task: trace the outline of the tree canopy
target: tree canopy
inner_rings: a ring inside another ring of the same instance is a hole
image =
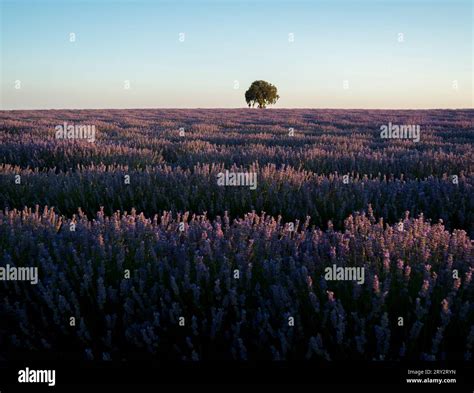
[[[249,88],[245,93],[245,98],[247,103],[249,107],[254,107],[256,103],[259,108],[264,108],[268,105],[273,104],[280,98],[277,92],[277,88],[272,84],[268,82],[262,80],[258,80],[253,82]]]

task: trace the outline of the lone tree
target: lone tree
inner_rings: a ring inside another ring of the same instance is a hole
[[[272,84],[262,80],[258,80],[253,82],[245,94],[245,98],[247,103],[249,107],[254,107],[257,103],[259,108],[264,108],[270,104],[275,104],[279,97],[276,86],[272,85]]]

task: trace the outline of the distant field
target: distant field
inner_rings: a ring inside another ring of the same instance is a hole
[[[0,357],[11,358],[16,351],[35,350],[43,357],[66,352],[83,359],[121,359],[134,350],[144,358],[160,356],[175,359],[346,359],[387,360],[414,359],[472,359],[474,348],[474,250],[474,154],[473,110],[183,110],[163,110],[1,111],[0,121],[0,266],[37,266],[40,272],[37,285],[5,281],[0,284],[3,294],[0,315],[8,328],[0,329],[1,346]],[[325,280],[325,268],[333,266],[365,268],[365,282]],[[385,125],[419,125],[419,142],[409,138],[381,138],[381,127]],[[58,125],[94,126],[94,140],[57,138]],[[219,184],[218,177],[226,172],[255,174],[256,188]]]
[[[372,205],[375,215],[392,223],[397,222],[408,210],[413,217],[421,213],[436,223],[440,218],[449,229],[464,229],[474,236],[474,155],[473,110],[405,111],[329,110],[88,110],[84,111],[20,111],[0,113],[0,199],[1,207],[18,208],[48,205],[69,216],[77,212],[78,206],[91,217],[103,206],[107,214],[133,208],[149,216],[166,210],[199,213],[206,211],[211,218],[226,212],[232,217],[240,217],[251,210],[262,211],[289,221],[311,216],[311,223],[325,228],[329,219],[340,230],[347,215]],[[258,191],[237,187],[218,187],[215,174],[234,166],[243,171],[257,171]],[[65,123],[96,125],[96,141],[55,140],[55,126]],[[389,124],[420,124],[421,130],[420,141],[380,139],[380,126]],[[21,185],[13,183],[13,174],[22,175]],[[123,177],[130,174],[130,185],[124,184]],[[451,180],[454,175],[459,177],[457,185]],[[343,175],[350,175],[344,185]],[[180,136],[180,128],[184,128],[184,136]]]

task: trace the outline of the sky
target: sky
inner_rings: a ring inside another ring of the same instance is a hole
[[[277,86],[280,99],[274,108],[372,108],[395,109],[444,108],[473,108],[473,4],[471,0],[356,0],[292,1],[288,0],[220,1],[104,0],[86,1],[0,0],[1,109],[162,108],[238,108],[246,106],[244,93],[253,81],[263,79]]]

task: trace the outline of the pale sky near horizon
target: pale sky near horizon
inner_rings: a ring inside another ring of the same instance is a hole
[[[276,85],[281,97],[275,108],[371,108],[404,109],[435,108],[473,108],[473,6],[471,0],[334,0],[294,1],[286,0],[220,1],[78,0],[64,1],[0,0],[1,109],[160,108],[245,107],[244,93],[253,80],[264,79]]]

